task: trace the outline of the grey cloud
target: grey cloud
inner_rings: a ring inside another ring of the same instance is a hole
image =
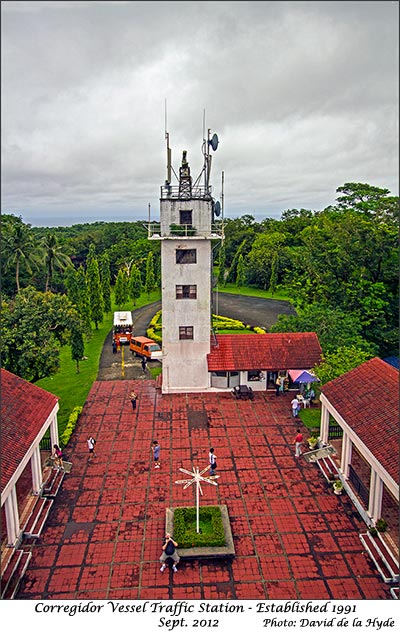
[[[187,149],[194,177],[201,173],[203,112],[205,108],[207,126],[220,135],[220,146],[213,159],[214,192],[220,193],[221,170],[226,173],[226,210],[233,215],[255,209],[258,215],[278,215],[288,207],[322,208],[335,201],[335,189],[346,181],[359,180],[398,191],[398,78],[398,4],[386,2],[2,2],[2,53],[3,211],[10,212],[16,204],[29,217],[48,217],[52,208],[65,209],[68,218],[110,211],[110,220],[115,216],[115,205],[130,218],[141,217],[149,202],[156,213],[160,185],[165,177],[164,102],[167,98],[168,122],[175,169],[179,164],[182,149]]]

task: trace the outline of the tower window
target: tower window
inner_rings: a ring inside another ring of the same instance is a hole
[[[192,210],[181,210],[179,211],[180,215],[180,225],[188,225],[192,226]]]
[[[176,299],[196,299],[197,297],[197,286],[195,285],[176,285]]]
[[[193,326],[180,326],[179,329],[179,340],[193,340],[194,336],[194,330]]]
[[[197,253],[196,249],[177,249],[176,252],[176,263],[179,264],[192,264],[197,262]]]

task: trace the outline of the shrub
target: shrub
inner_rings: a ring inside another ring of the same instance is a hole
[[[155,329],[155,330],[160,329],[161,329],[162,325],[161,316],[162,312],[160,309],[153,317],[150,322],[149,326]]]
[[[385,519],[381,518],[376,521],[376,529],[380,532],[385,532],[387,528],[387,523]]]
[[[62,435],[61,434],[60,443],[61,447],[65,447],[70,439],[71,436],[75,428],[80,414],[83,408],[82,406],[78,406],[73,409],[70,415],[66,426]]]
[[[183,548],[217,546],[225,546],[225,540],[224,531],[220,509],[215,506],[206,506],[200,508],[199,513],[200,522],[205,521],[211,522],[212,528],[211,533],[203,533],[197,534],[196,529],[196,507],[184,508],[176,508],[174,514],[174,538],[178,543],[178,547]]]
[[[151,328],[148,328],[146,333],[148,338],[152,339],[153,340],[160,345],[162,344],[162,337],[157,334],[154,329],[150,327]]]

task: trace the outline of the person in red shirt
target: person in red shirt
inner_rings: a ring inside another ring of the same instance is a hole
[[[301,456],[301,446],[303,442],[303,436],[300,431],[301,430],[297,429],[297,435],[295,439],[295,456],[296,458]]]

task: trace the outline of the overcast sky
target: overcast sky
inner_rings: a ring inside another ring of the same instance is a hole
[[[202,170],[203,111],[207,127],[218,134],[220,144],[213,157],[211,178],[215,198],[220,199],[222,170],[225,176],[225,217],[236,217],[249,212],[258,220],[279,216],[287,208],[322,209],[335,202],[337,188],[347,182],[366,182],[398,194],[398,2],[262,2],[64,2],[5,2],[1,2],[2,22],[2,212],[20,215],[33,226],[61,226],[80,222],[146,219],[150,203],[152,219],[159,219],[159,193],[166,176],[165,126],[165,100],[173,164],[177,172],[185,148],[194,178]]]

